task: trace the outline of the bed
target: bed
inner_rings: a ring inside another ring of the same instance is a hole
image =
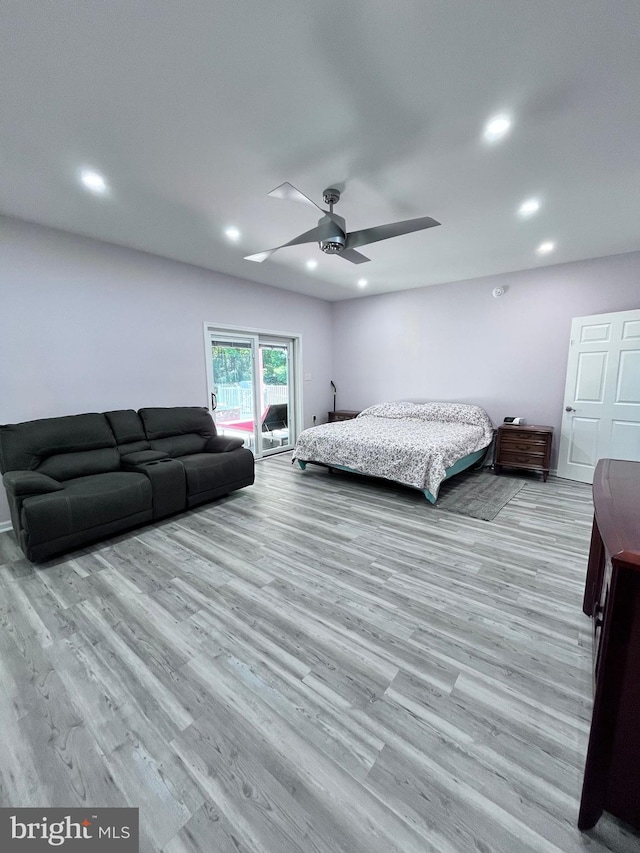
[[[440,485],[443,481],[480,461],[493,439],[493,425],[485,410],[476,405],[438,402],[424,403],[394,402],[370,406],[352,420],[320,425],[303,431],[299,436],[293,452],[293,458],[303,470],[310,463],[386,479],[421,490],[430,503],[436,502]]]

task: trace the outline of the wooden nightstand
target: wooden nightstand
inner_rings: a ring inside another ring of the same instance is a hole
[[[549,472],[553,431],[553,427],[549,426],[509,425],[503,425],[498,428],[498,432],[494,464],[497,472],[503,467],[527,469],[541,472],[545,483]]]
[[[328,421],[329,423],[349,420],[354,418],[361,412],[350,410],[338,410],[334,411],[328,411]]]

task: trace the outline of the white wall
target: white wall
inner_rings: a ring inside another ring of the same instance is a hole
[[[0,216],[0,423],[112,408],[207,404],[203,328],[204,321],[303,334],[303,370],[313,378],[304,383],[304,421],[309,427],[315,414],[321,423],[330,404],[330,378],[337,383],[339,408],[362,408],[375,402],[402,398],[463,400],[481,403],[497,424],[508,414],[523,414],[530,423],[552,424],[556,429],[554,464],[561,413],[571,317],[640,307],[640,252],[333,304]],[[9,517],[3,490],[0,494],[0,525]],[[504,297],[495,300],[490,293],[497,284],[508,289]]]
[[[557,455],[571,321],[572,317],[640,308],[640,252],[615,256],[344,302],[333,304],[334,380],[338,387],[338,408],[357,409],[386,400],[410,399],[455,400],[478,403],[486,408],[496,425],[507,415],[525,416],[529,424],[547,424],[555,427],[553,466]],[[508,290],[500,299],[492,298],[492,290],[499,285]]]
[[[311,426],[313,414],[324,421],[330,400],[330,370],[332,345],[330,304],[325,301],[250,282],[0,216],[0,423],[83,412],[148,406],[207,405],[203,322],[210,322],[302,334],[303,369],[312,379],[304,382],[304,423]],[[0,525],[9,518],[4,490],[0,490]]]

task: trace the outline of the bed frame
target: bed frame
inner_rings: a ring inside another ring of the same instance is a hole
[[[445,477],[442,482],[471,467],[482,459],[487,453],[492,444],[465,456],[458,460],[451,466],[445,470]],[[297,461],[301,469],[304,470],[308,464],[315,464],[332,469],[342,470],[347,472],[369,477],[372,479],[385,479],[383,478],[376,478],[357,470],[345,466],[315,462],[308,460],[304,461],[299,459]],[[416,489],[423,493],[425,497],[431,504],[435,504],[437,499],[428,489]],[[400,484],[414,489],[417,487],[402,483]]]

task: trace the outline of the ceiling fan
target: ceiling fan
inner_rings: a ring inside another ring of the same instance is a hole
[[[261,263],[281,248],[307,243],[318,242],[320,249],[327,254],[336,255],[355,264],[367,262],[371,260],[356,250],[360,247],[379,241],[440,225],[439,222],[429,217],[421,217],[373,227],[347,233],[345,219],[333,212],[333,208],[340,198],[340,191],[333,188],[326,189],[323,194],[323,202],[329,206],[329,211],[324,210],[289,183],[285,182],[267,194],[275,198],[301,201],[318,209],[323,215],[316,227],[280,246],[244,257],[248,260]]]

